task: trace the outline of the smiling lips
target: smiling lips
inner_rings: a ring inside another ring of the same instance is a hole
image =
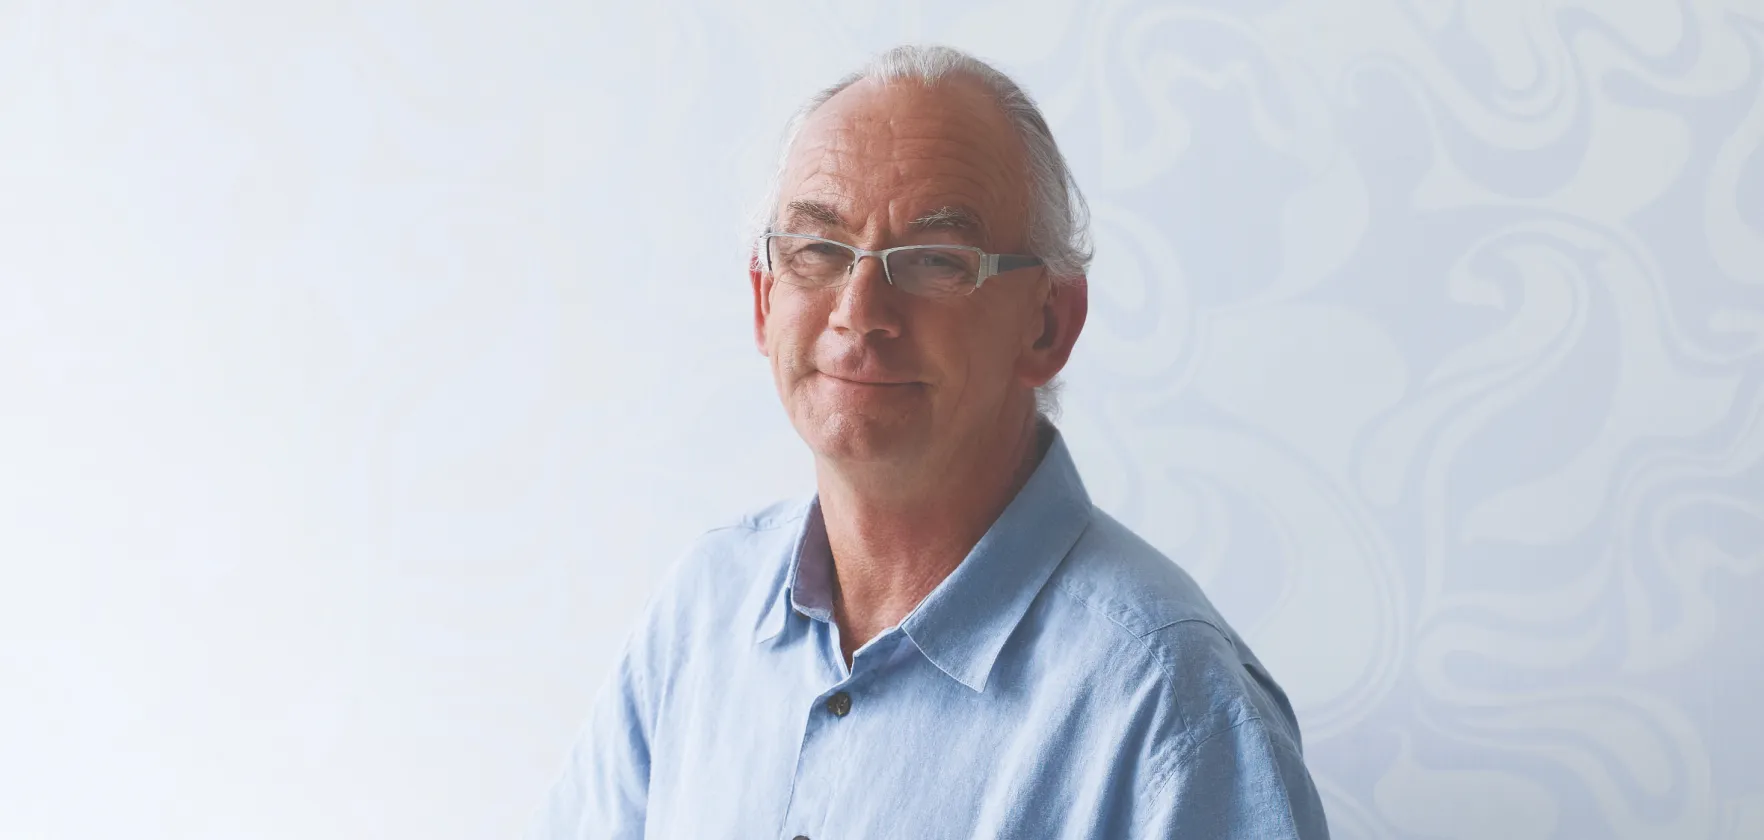
[[[883,389],[922,384],[909,373],[890,369],[891,365],[885,364],[879,354],[854,351],[829,354],[818,360],[811,360],[813,370],[823,376],[842,384]]]
[[[845,375],[834,374],[822,371],[822,375],[848,384],[875,387],[898,387],[918,384],[917,382],[908,380],[894,380],[853,374]]]

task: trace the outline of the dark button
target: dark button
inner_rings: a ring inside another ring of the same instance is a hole
[[[795,840],[809,840],[809,838],[804,835],[798,835],[792,839]]]
[[[841,691],[831,696],[826,703],[826,708],[837,717],[844,717],[851,709],[851,698],[848,693]]]

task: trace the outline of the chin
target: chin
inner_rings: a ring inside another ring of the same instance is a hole
[[[817,456],[830,460],[856,462],[898,460],[920,450],[923,437],[920,426],[909,417],[877,417],[849,411],[822,413],[810,411],[797,425],[799,433]]]

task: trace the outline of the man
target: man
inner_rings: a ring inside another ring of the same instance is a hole
[[[1084,206],[1040,113],[1015,84],[992,68],[952,49],[900,47],[818,96],[795,118],[750,268],[755,335],[794,427],[815,454],[818,493],[804,502],[779,504],[702,537],[645,612],[534,830],[539,838],[1242,838],[1322,838],[1328,835],[1288,699],[1186,574],[1089,501],[1064,442],[1038,407],[1038,394],[1065,365],[1086,318]]]

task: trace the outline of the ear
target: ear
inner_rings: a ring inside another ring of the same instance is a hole
[[[761,263],[761,258],[756,249],[750,256],[749,272],[754,300],[754,339],[757,348],[762,355],[768,355],[766,339],[766,322],[771,310],[769,297],[774,278],[767,273]]]
[[[1088,309],[1087,278],[1081,276],[1063,281],[1049,280],[1048,292],[1040,308],[1041,329],[1018,359],[1018,376],[1023,385],[1032,388],[1040,387],[1055,377],[1065,366],[1086,320]]]

